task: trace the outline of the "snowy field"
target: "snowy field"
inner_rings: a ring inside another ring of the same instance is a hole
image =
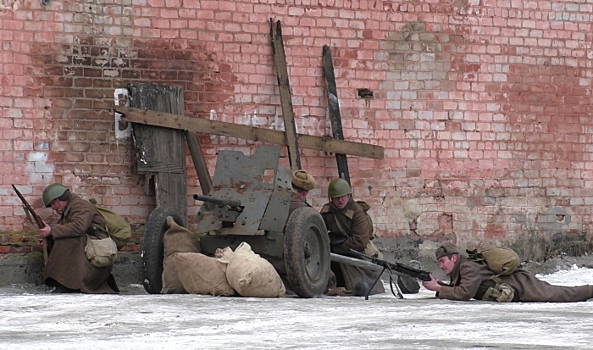
[[[477,301],[457,302],[434,299],[433,293],[422,288],[418,294],[406,295],[404,300],[397,299],[389,292],[366,300],[359,297],[330,297],[303,299],[290,297],[278,299],[230,298],[189,295],[147,295],[140,285],[123,286],[122,294],[114,296],[48,293],[44,287],[17,285],[0,289],[0,349],[106,349],[317,349],[593,349],[593,300],[579,303],[522,303],[500,304]],[[553,284],[574,285],[593,283],[593,269],[576,268],[539,277]]]

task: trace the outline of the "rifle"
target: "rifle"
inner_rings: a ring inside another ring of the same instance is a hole
[[[371,256],[352,249],[349,250],[351,254],[359,258],[379,266],[383,268],[382,272],[387,270],[390,276],[390,286],[392,294],[400,299],[404,298],[396,285],[398,291],[398,295],[396,295],[393,289],[393,282],[392,271],[425,281],[430,281],[431,277],[429,272],[403,264],[396,262],[392,263],[381,259],[375,256]],[[378,277],[374,282],[373,285],[369,288],[365,297],[368,301],[368,294],[373,288],[378,281],[382,273]]]
[[[31,216],[35,221],[38,227],[41,228],[45,227],[45,225],[42,220],[35,212],[33,209],[22,195],[14,185],[15,184],[11,184],[18,197],[19,197],[22,202],[25,209],[26,213],[31,215]]]
[[[26,200],[14,185],[15,184],[11,184],[18,197],[22,201],[24,209],[26,214],[29,219],[33,218],[39,228],[45,227],[45,225],[40,217],[36,213]],[[48,256],[48,243],[46,238],[44,236],[43,241],[43,250],[44,262],[47,262]]]

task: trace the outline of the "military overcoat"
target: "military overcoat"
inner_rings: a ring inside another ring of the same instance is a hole
[[[53,245],[49,254],[43,274],[43,278],[48,284],[52,284],[53,280],[70,289],[79,290],[84,293],[116,293],[118,289],[114,278],[111,274],[112,266],[97,268],[91,265],[85,254],[86,234],[94,235],[98,238],[106,238],[105,222],[92,203],[73,194],[68,202],[60,219],[58,225],[51,225]],[[93,227],[103,228],[103,230],[97,230]]]
[[[295,210],[299,208],[304,207],[311,206],[305,201],[307,200],[303,199],[293,190],[291,194],[291,197],[289,209],[289,216]]]
[[[321,214],[323,218],[330,235],[331,247],[332,252],[345,255],[349,255],[349,248],[363,253],[370,244],[371,227],[364,211],[351,197],[346,206],[341,210],[337,208],[330,202],[326,204],[322,207]],[[332,270],[337,276],[342,275],[346,289],[352,290],[358,281],[367,282],[369,288],[379,276],[381,272],[361,267],[344,264],[338,264],[332,263]],[[371,294],[384,293],[385,291],[382,281],[379,280],[371,292]]]
[[[508,284],[514,289],[515,297],[513,301],[532,302],[571,302],[582,301],[593,298],[593,286],[589,285],[578,286],[572,287],[552,285],[539,279],[534,275],[523,269],[519,269],[509,276],[500,276],[501,281]],[[459,254],[458,259],[452,272],[450,278],[450,283],[447,285],[443,285],[437,295],[440,299],[460,300],[481,299],[484,292],[487,288],[484,286],[492,281],[493,272],[489,270],[485,263],[468,260],[465,256]]]

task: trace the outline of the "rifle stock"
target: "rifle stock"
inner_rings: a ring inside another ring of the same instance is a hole
[[[430,272],[419,269],[403,264],[397,262],[393,263],[380,259],[374,256],[370,256],[352,249],[350,249],[350,253],[360,258],[382,267],[386,269],[394,271],[419,279],[423,281],[430,281],[431,279]]]
[[[26,212],[28,212],[33,218],[38,227],[41,228],[45,227],[45,225],[42,220],[36,213],[26,200],[19,191],[14,185],[15,184],[11,184],[14,190],[19,198],[22,202]]]

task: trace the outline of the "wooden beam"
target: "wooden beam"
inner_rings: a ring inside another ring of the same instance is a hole
[[[202,194],[207,195],[211,192],[212,186],[212,181],[208,171],[207,165],[202,151],[201,145],[198,138],[194,132],[190,131],[186,131],[186,139],[190,152],[194,166],[196,170],[199,182],[202,189]]]
[[[277,79],[280,92],[281,104],[285,128],[286,144],[288,151],[290,166],[293,171],[301,169],[301,165],[298,146],[296,129],[289,81],[284,48],[281,30],[281,22],[278,20],[275,27],[273,21],[270,17],[270,31],[272,42],[273,53],[277,75]]]
[[[337,91],[333,64],[330,49],[328,45],[323,45],[323,68],[326,85],[326,89],[328,97],[328,105],[331,124],[333,136],[335,139],[342,140],[344,139],[341,121],[341,116],[339,106],[339,100],[337,96]],[[344,179],[350,184],[349,170],[347,160],[346,154],[340,153],[335,154],[338,169],[339,177]]]
[[[286,139],[283,131],[273,130],[199,118],[190,118],[185,116],[121,106],[115,106],[115,111],[123,115],[122,121],[190,131],[206,133],[282,145],[286,145]],[[297,134],[297,140],[299,147],[333,153],[339,153],[375,159],[384,159],[384,147],[374,145],[334,139],[330,137],[320,137]]]

